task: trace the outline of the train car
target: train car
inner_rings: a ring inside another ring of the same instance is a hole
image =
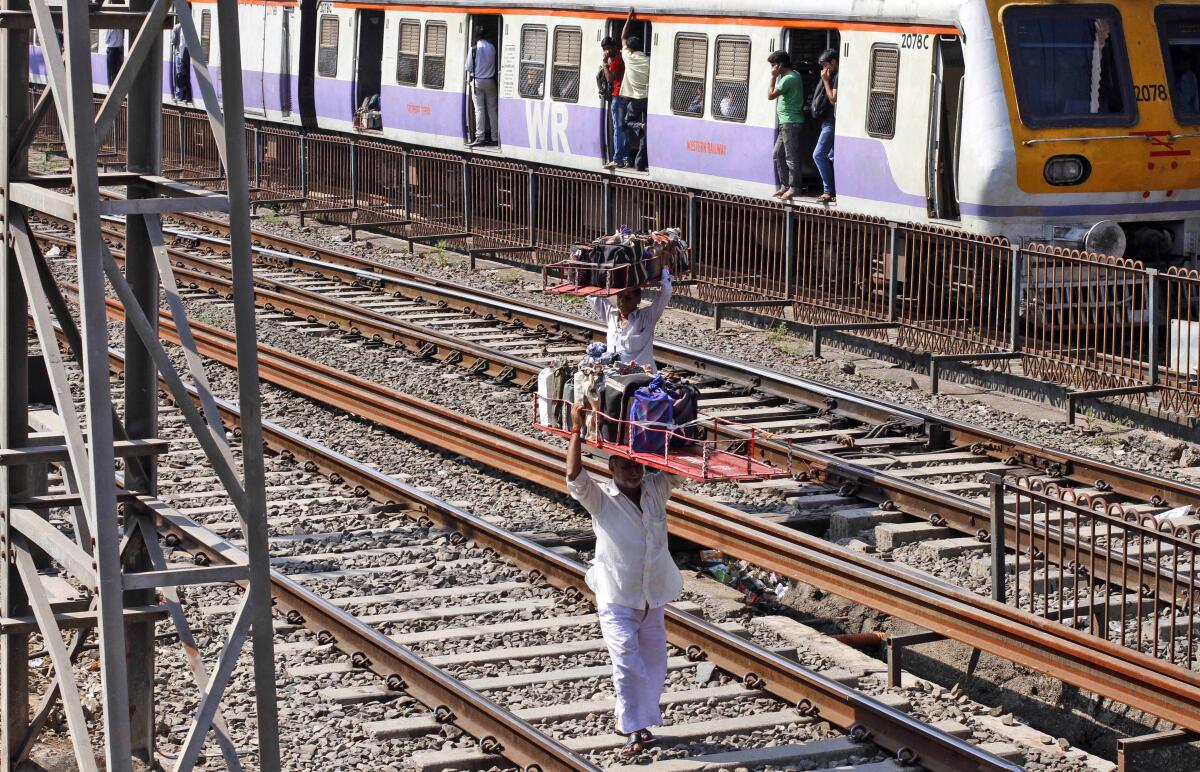
[[[480,153],[552,166],[631,176],[703,190],[766,197],[776,188],[771,160],[775,123],[766,56],[776,48],[790,51],[809,93],[818,83],[816,57],[830,47],[841,59],[835,159],[839,210],[1008,237],[1016,243],[1052,243],[1163,262],[1195,255],[1200,228],[1200,114],[1196,87],[1200,66],[1200,0],[1031,1],[985,0],[660,0],[637,9],[636,30],[651,58],[647,173],[607,169],[609,120],[594,82],[602,62],[601,37],[619,36],[627,5],[474,0],[448,6],[402,2],[336,2],[253,0],[241,7],[248,114],[265,122],[376,136],[415,146]],[[467,148],[473,121],[464,63],[479,29],[498,45],[500,147]],[[193,1],[198,26],[215,7],[212,0]],[[807,126],[806,144],[815,145],[816,126]],[[213,44],[207,52],[219,69],[219,52]],[[356,113],[374,113],[374,120],[356,120]]]

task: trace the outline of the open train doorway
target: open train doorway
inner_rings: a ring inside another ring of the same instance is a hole
[[[356,16],[357,38],[355,61],[355,106],[359,111],[379,110],[379,100],[381,92],[381,85],[384,27],[384,12],[380,10],[359,9]]]
[[[469,36],[465,61],[467,65],[463,121],[465,142],[474,145],[500,144],[500,129],[498,124],[499,78],[503,53],[503,17],[496,14],[472,14],[468,21]],[[481,39],[491,44],[491,62],[484,53],[486,46],[480,47]]]
[[[619,126],[624,143],[622,149],[627,151],[629,158],[621,159],[632,163],[634,154],[633,133],[625,128],[627,113],[627,106],[624,100],[613,99],[609,104],[609,108],[602,117],[600,130],[603,138],[604,160],[608,162],[616,161],[618,135],[614,132],[614,128]],[[628,38],[638,38],[640,43],[637,49],[650,56],[654,41],[651,21],[636,17],[629,23]],[[625,53],[621,37],[626,25],[626,17],[611,17],[606,21],[605,36],[611,38],[622,51],[622,57]]]
[[[960,219],[958,180],[963,91],[965,80],[965,66],[960,39],[955,36],[938,36],[934,52],[927,175],[928,214],[931,218],[955,221]]]
[[[823,189],[821,178],[812,157],[820,134],[820,126],[811,114],[812,97],[816,89],[822,86],[818,61],[821,54],[827,49],[840,50],[840,33],[835,29],[786,29],[783,33],[783,48],[790,56],[794,69],[801,78],[803,84],[805,104],[805,120],[801,133],[802,185],[804,195],[818,195]]]

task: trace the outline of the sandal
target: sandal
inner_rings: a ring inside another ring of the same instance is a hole
[[[655,744],[657,740],[648,729],[642,729],[636,733],[644,746],[651,746]]]
[[[640,754],[645,750],[645,746],[639,732],[633,732],[628,735],[628,740],[624,746],[619,750],[619,755],[623,757],[629,757]]]

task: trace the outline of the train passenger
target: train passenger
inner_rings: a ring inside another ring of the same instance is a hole
[[[1200,82],[1193,67],[1193,57],[1184,49],[1182,55],[1173,55],[1174,64],[1176,71],[1178,111],[1193,114],[1200,112]]]
[[[595,557],[585,579],[595,595],[602,635],[612,659],[616,726],[629,739],[620,752],[624,757],[638,754],[656,741],[649,728],[663,724],[660,703],[667,672],[667,651],[664,609],[682,592],[683,580],[667,549],[666,505],[677,480],[663,472],[649,472],[639,463],[614,455],[607,460],[612,480],[601,486],[583,469],[581,432],[587,407],[581,402],[572,406],[572,426],[566,471],[569,494],[590,514],[596,537]]]
[[[497,75],[495,46],[488,38],[487,28],[478,24],[475,29],[476,39],[475,45],[468,54],[466,69],[471,87],[471,97],[474,110],[475,136],[467,147],[499,144]]]
[[[625,72],[622,82],[622,93],[626,100],[626,115],[625,122],[629,138],[633,145],[630,151],[633,156],[633,166],[640,171],[646,171],[648,167],[646,130],[650,60],[648,55],[642,51],[642,41],[640,37],[629,34],[630,27],[635,18],[635,11],[631,6],[621,34]]]
[[[800,77],[793,69],[790,56],[786,51],[778,50],[767,56],[771,69],[771,78],[768,89],[768,98],[776,102],[777,135],[773,153],[777,188],[774,197],[786,200],[799,195],[801,190],[801,132],[804,120],[804,103],[803,84]]]
[[[174,96],[177,101],[192,102],[192,95],[190,69],[190,56],[181,24],[177,21],[172,29],[171,35],[172,71],[172,88]]]
[[[625,124],[625,118],[628,100],[622,94],[621,90],[625,67],[620,47],[612,37],[606,35],[601,42],[601,46],[604,51],[604,63],[602,72],[610,90],[610,111],[612,127],[612,138],[610,152],[610,159],[604,168],[627,168],[630,162],[627,130]]]
[[[815,89],[811,106],[814,119],[820,123],[820,133],[813,156],[814,161],[822,179],[823,192],[817,200],[821,203],[832,203],[836,197],[834,173],[834,150],[836,110],[838,90],[838,55],[836,49],[828,49],[821,54],[818,60],[821,76],[821,84]]]
[[[594,313],[607,327],[607,350],[618,354],[622,361],[636,363],[658,373],[653,357],[654,330],[663,313],[669,305],[673,290],[670,272],[664,267],[661,276],[661,288],[657,297],[648,307],[640,308],[642,293],[640,288],[627,289],[616,296],[615,306],[604,298],[593,297],[589,299]]]
[[[125,31],[120,29],[105,29],[103,39],[106,51],[106,60],[108,83],[110,87],[115,81],[123,63],[124,57]]]

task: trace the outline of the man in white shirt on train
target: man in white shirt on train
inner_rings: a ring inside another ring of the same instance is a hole
[[[471,84],[471,97],[474,109],[475,137],[467,146],[494,145],[499,143],[497,74],[496,63],[497,57],[495,45],[488,39],[486,29],[481,25],[476,27],[476,43],[468,55],[466,68]]]
[[[650,305],[644,308],[640,307],[642,293],[640,288],[627,289],[616,296],[615,306],[608,298],[596,297],[588,298],[593,312],[607,327],[607,350],[618,354],[621,360],[649,368],[652,372],[657,373],[657,368],[653,357],[654,333],[657,323],[669,305],[672,294],[672,279],[668,268],[663,268],[661,276],[661,287],[658,295]]]
[[[639,36],[629,34],[635,18],[635,11],[631,6],[621,34],[625,69],[621,93],[626,101],[626,126],[629,134],[631,163],[638,171],[646,171],[648,167],[647,119],[650,58],[643,50],[643,42]]]
[[[676,484],[675,478],[661,472],[647,472],[644,466],[623,457],[609,456],[611,480],[601,485],[583,469],[580,429],[584,422],[585,405],[580,402],[573,407],[573,419],[566,471],[569,494],[590,514],[596,536],[596,554],[585,580],[594,593],[602,633],[613,663],[616,728],[629,739],[620,752],[624,757],[638,754],[656,741],[648,727],[662,725],[660,702],[665,683],[668,662],[665,623],[665,606],[680,597],[684,581],[667,548],[666,504]]]

